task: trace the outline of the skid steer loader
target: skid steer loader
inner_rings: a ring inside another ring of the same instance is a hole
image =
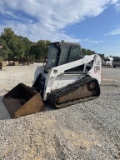
[[[3,98],[3,102],[4,102],[12,118],[16,118],[22,116],[45,110],[44,104],[44,100],[48,102],[53,106],[57,108],[62,108],[76,103],[85,101],[96,98],[100,95],[101,73],[101,59],[98,54],[82,56],[81,48],[79,44],[62,42],[54,42],[49,45],[49,49],[46,63],[43,67],[43,71],[37,76],[34,82],[32,87],[29,87],[23,84],[19,84],[5,95]]]

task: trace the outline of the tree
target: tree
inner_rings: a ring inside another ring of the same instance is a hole
[[[13,51],[9,48],[5,40],[2,40],[2,51],[4,59],[9,59],[7,58],[12,59],[13,55],[14,55]]]
[[[39,40],[37,43],[33,42],[32,42],[26,37],[19,36],[14,33],[11,28],[5,28],[2,34],[1,35],[0,40],[0,44],[2,41],[2,49],[0,51],[0,56],[4,58],[5,59],[12,59],[10,60],[19,59],[35,59],[37,61],[42,61],[46,56],[47,58],[48,48],[48,44],[51,42],[47,40]],[[95,52],[88,49],[82,48],[82,54],[85,55],[90,55],[95,54]],[[103,59],[104,55],[105,54],[99,54]],[[60,41],[63,42],[64,42],[64,40]]]
[[[104,54],[98,54],[101,58],[102,59],[104,60],[105,56],[104,58]]]
[[[23,45],[24,43],[24,50],[26,59],[27,57],[28,59],[30,55],[29,54],[30,48],[33,43],[26,37],[24,37],[20,36],[20,40],[21,38]]]
[[[88,49],[86,49],[82,48],[82,54],[85,55],[90,55],[95,54],[95,52]]]
[[[5,28],[3,34],[2,32],[1,38],[2,38],[4,42],[4,47],[3,47],[5,54],[7,51],[8,58],[12,59],[16,58],[14,59],[18,58],[16,59],[20,58],[24,58],[29,57],[28,54],[29,54],[29,50],[31,45],[31,43],[25,36],[25,38],[21,36],[17,36],[12,30],[11,28]]]
[[[35,57],[36,60],[41,61],[44,59],[45,56],[46,58],[48,50],[48,45],[50,42],[51,41],[39,40],[38,42],[30,47],[30,51],[29,54]]]
[[[5,40],[7,44],[8,43],[9,43],[10,40],[14,37],[14,33],[11,28],[5,28],[3,33],[1,34],[1,38]]]

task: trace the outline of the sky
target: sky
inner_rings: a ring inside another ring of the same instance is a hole
[[[49,40],[52,42],[59,41],[63,40],[69,42],[75,42],[80,44],[82,48],[89,49],[98,53],[103,54],[107,56],[120,56],[120,0],[0,0],[0,34],[5,30],[3,29],[9,27],[18,35],[22,35],[23,37],[27,37],[32,41],[36,42],[39,40]]]

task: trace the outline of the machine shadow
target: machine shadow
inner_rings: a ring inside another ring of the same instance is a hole
[[[0,120],[12,119],[11,118],[11,117],[9,113],[2,100],[3,98],[3,96],[0,96]]]

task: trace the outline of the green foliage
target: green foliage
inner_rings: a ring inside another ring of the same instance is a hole
[[[0,61],[1,63],[4,59],[4,58],[0,56]]]
[[[105,57],[104,54],[98,54],[101,58],[102,59],[104,60]]]
[[[3,45],[2,50],[4,54],[4,58],[7,59],[15,59],[24,58],[28,57],[30,47],[31,47],[32,42],[30,41],[25,37],[25,38],[21,36],[17,36],[12,30],[11,28],[5,28],[3,33],[1,35],[2,45],[2,47]]]
[[[119,62],[120,62],[120,57],[116,56],[113,57],[114,60],[112,61]]]
[[[2,49],[3,57],[6,59],[14,57],[13,56],[13,52],[8,46],[5,40],[2,40]]]
[[[44,58],[45,57],[47,56],[48,49],[48,45],[50,42],[51,41],[39,40],[38,42],[30,47],[30,51],[29,54],[33,56],[34,56],[35,60],[38,61],[42,61]]]
[[[51,42],[47,40],[39,40],[39,41],[35,43],[36,42],[31,42],[28,38],[16,35],[12,29],[10,28],[5,28],[3,32],[0,37],[0,45],[2,42],[2,49],[0,49],[0,55],[1,59],[8,59],[12,60],[16,59],[29,59],[37,61],[43,61],[44,57],[48,56],[47,55],[48,49],[48,44]],[[90,55],[95,54],[95,52],[88,49],[86,49],[82,48],[82,54],[85,55]],[[104,56],[104,54],[99,54],[101,57],[102,59]],[[61,41],[64,42],[64,40]]]
[[[1,38],[5,40],[7,44],[8,43],[9,43],[10,40],[14,37],[14,33],[11,28],[5,28],[3,33],[1,34]]]
[[[47,47],[50,42],[51,41],[40,40],[36,43],[30,41],[28,38],[16,35],[12,29],[10,28],[5,28],[3,33],[1,35],[0,39],[0,43],[2,43],[2,49],[0,53],[0,56],[4,58],[2,59],[12,59],[10,60],[17,59],[30,59],[38,61],[42,60],[45,56],[47,56],[48,47]]]
[[[82,54],[85,55],[90,55],[95,54],[95,52],[88,49],[86,49],[82,48]]]

